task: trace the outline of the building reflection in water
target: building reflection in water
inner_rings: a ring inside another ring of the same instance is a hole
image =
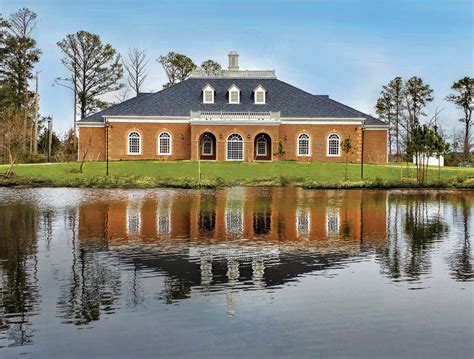
[[[0,337],[13,345],[25,345],[34,342],[33,316],[40,310],[41,296],[38,275],[38,238],[42,239],[43,251],[54,251],[50,244],[68,232],[67,258],[61,263],[61,275],[56,278],[59,288],[56,304],[57,315],[64,324],[85,325],[117,312],[121,307],[138,308],[152,297],[168,304],[201,294],[222,293],[229,316],[238,315],[237,291],[274,288],[307,274],[318,275],[332,268],[337,269],[370,256],[381,267],[381,274],[395,281],[406,281],[414,284],[431,275],[433,253],[448,236],[455,242],[444,259],[451,279],[462,282],[473,281],[472,252],[471,243],[473,196],[469,191],[462,196],[454,192],[386,191],[309,191],[293,188],[234,188],[214,191],[173,191],[169,190],[125,192],[117,191],[115,196],[86,196],[75,204],[60,211],[46,205],[39,210],[35,204],[0,205]],[[456,224],[454,234],[448,223]],[[159,289],[150,294],[150,287]]]

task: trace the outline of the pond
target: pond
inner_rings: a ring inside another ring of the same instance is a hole
[[[306,190],[295,188],[238,188],[216,190],[116,190],[45,188],[39,189],[0,189],[0,357],[128,357],[364,357],[473,357],[473,253],[471,239],[474,228],[474,191],[368,190]]]

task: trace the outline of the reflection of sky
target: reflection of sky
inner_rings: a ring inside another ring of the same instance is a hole
[[[120,248],[98,249],[76,238],[76,245],[95,257],[101,265],[120,277],[121,292],[111,312],[102,312],[100,319],[79,328],[62,324],[57,311],[58,295],[70,276],[72,258],[73,234],[71,223],[67,220],[81,201],[99,196],[95,190],[72,190],[69,200],[53,200],[69,193],[62,189],[20,190],[0,189],[0,199],[16,197],[23,201],[35,195],[34,206],[38,206],[39,218],[36,281],[40,292],[40,305],[30,320],[35,329],[32,347],[0,349],[1,357],[29,351],[32,357],[96,356],[133,357],[148,353],[165,357],[181,353],[191,353],[195,356],[305,356],[316,353],[322,356],[397,357],[451,357],[455,354],[466,358],[472,351],[472,282],[460,282],[452,279],[446,259],[458,245],[464,233],[462,208],[456,202],[456,194],[443,193],[448,199],[437,202],[435,194],[423,202],[430,220],[436,218],[438,209],[449,229],[442,239],[425,247],[430,264],[429,271],[414,279],[394,280],[381,272],[382,253],[369,245],[349,244],[347,248],[335,247],[332,252],[349,254],[322,270],[309,271],[280,285],[255,289],[252,284],[236,280],[229,285],[225,283],[206,289],[199,285],[192,287],[189,297],[169,305],[163,304],[162,291],[166,284],[168,273],[143,266],[135,275],[140,294],[136,306],[130,306],[134,272],[133,258],[152,258],[143,245],[121,252]],[[218,262],[231,263],[235,272],[235,264],[241,258],[248,263],[265,253],[265,270],[277,268],[282,261],[292,259],[302,263],[306,260],[318,261],[329,254],[317,246],[297,248],[278,243],[253,246],[231,241],[225,246],[209,245],[157,248],[155,256],[170,257],[180,253],[196,264],[202,256],[213,255]],[[402,258],[409,258],[409,241],[404,231],[404,214],[410,197],[404,192],[390,191],[388,221],[395,221],[396,208],[401,220],[389,223],[388,241],[392,241],[397,230]],[[108,198],[129,198],[133,204],[152,194],[163,201],[173,192],[180,196],[181,191],[103,191]],[[52,236],[49,244],[45,239],[47,223],[41,216],[52,208]],[[468,227],[473,231],[472,203],[467,202],[470,211]],[[311,191],[301,191],[300,195],[310,195]],[[344,206],[344,201],[338,200],[339,206]]]

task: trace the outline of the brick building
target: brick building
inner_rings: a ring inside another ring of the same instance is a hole
[[[295,160],[308,161],[345,161],[340,146],[344,138],[351,137],[354,150],[350,155],[350,162],[360,162],[363,154],[365,163],[387,163],[387,125],[378,119],[342,104],[324,95],[313,95],[277,79],[274,71],[240,71],[238,65],[238,53],[230,52],[228,69],[211,74],[201,70],[194,71],[189,79],[156,93],[144,93],[78,121],[79,133],[79,158],[85,157],[90,160],[105,160],[107,153],[110,160],[154,159],[159,160],[184,160],[251,161]]]

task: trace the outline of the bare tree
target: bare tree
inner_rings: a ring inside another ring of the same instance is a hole
[[[128,75],[128,83],[132,90],[135,91],[136,97],[140,92],[140,90],[148,74],[146,67],[149,61],[149,59],[145,51],[138,48],[130,48],[128,54],[127,59],[123,59],[123,64]]]
[[[20,125],[20,120],[14,107],[15,106],[9,106],[2,109],[0,113],[0,133],[4,135],[1,144],[8,158],[9,166],[4,176],[8,178],[12,176],[14,172],[14,167],[16,164],[19,156],[24,153],[23,149],[29,138],[28,133],[25,133]]]

